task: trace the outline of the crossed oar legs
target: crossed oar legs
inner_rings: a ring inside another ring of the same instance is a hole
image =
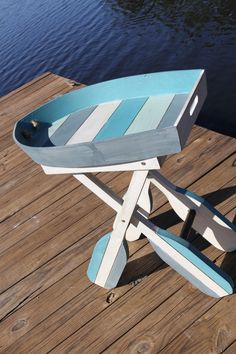
[[[233,293],[233,283],[230,277],[187,241],[158,227],[147,219],[150,212],[149,186],[150,182],[163,192],[178,215],[185,221],[190,210],[194,210],[195,217],[191,226],[217,248],[228,251],[236,250],[236,227],[202,198],[186,190],[178,188],[162,176],[156,171],[134,171],[127,191],[123,199],[118,196],[98,179],[90,174],[84,174],[74,175],[77,179],[117,212],[113,231],[102,237],[97,243],[94,249],[88,270],[88,276],[91,281],[105,288],[109,289],[116,286],[127,262],[128,254],[127,240],[137,240],[141,234],[145,235],[158,255],[169,265],[203,292],[214,297],[221,297]]]

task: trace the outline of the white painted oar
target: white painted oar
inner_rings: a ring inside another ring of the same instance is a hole
[[[156,171],[150,171],[151,179],[150,177],[151,182],[163,192],[169,201],[172,207],[180,218],[184,221],[186,219],[190,209],[195,210],[196,212],[192,227],[207,240],[218,249],[226,251],[232,251],[236,250],[236,226],[234,225],[222,215],[219,211],[214,208],[203,198],[185,189],[177,187],[161,175]]]
[[[131,219],[133,213],[136,207],[139,197],[141,193],[147,177],[149,171],[135,171],[132,177],[127,191],[125,200],[124,200],[121,208],[117,215],[117,220],[115,228],[107,239],[106,247],[102,246],[103,252],[103,256],[97,271],[95,280],[93,281],[98,285],[108,288],[116,286],[118,282],[126,264],[127,258],[123,256],[124,252],[123,251],[125,235],[126,231]]]

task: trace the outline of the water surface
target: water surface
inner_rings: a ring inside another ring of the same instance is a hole
[[[129,75],[166,70],[201,68],[206,70],[208,82],[208,97],[197,123],[212,129],[217,130],[232,136],[236,135],[236,0],[178,0],[157,0],[153,1],[137,0],[32,0],[0,0],[0,96],[7,93],[45,71],[50,71],[88,84]]]

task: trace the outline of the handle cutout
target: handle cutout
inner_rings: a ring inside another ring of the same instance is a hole
[[[198,95],[195,96],[197,97],[195,97],[193,102],[190,108],[190,116],[192,116],[194,112],[199,100]]]

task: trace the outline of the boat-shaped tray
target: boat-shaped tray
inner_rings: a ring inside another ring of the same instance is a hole
[[[74,168],[103,166],[125,164],[179,152],[183,148],[188,136],[206,97],[206,82],[204,70],[198,69],[155,73],[127,77],[104,82],[89,86],[58,97],[27,115],[16,123],[13,135],[16,142],[33,160],[42,165],[56,167]]]

